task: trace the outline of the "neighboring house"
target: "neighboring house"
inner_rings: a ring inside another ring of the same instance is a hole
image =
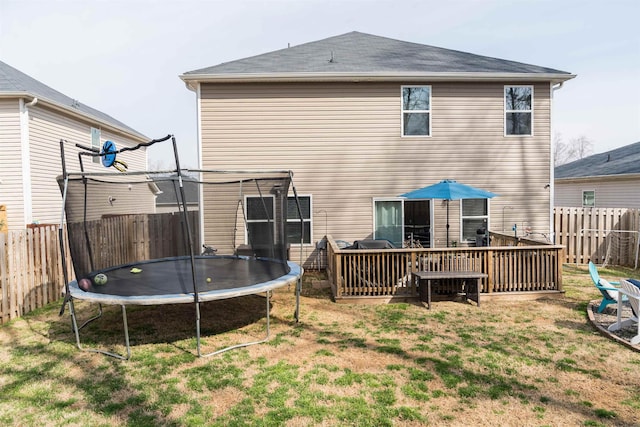
[[[0,164],[0,206],[6,207],[6,220],[9,230],[23,229],[34,222],[45,223],[59,223],[61,215],[61,193],[55,178],[62,173],[59,140],[66,140],[65,148],[68,170],[79,171],[76,143],[100,149],[106,140],[113,140],[119,148],[149,141],[147,137],[108,115],[81,103],[49,87],[5,63],[0,61]],[[132,169],[145,170],[147,165],[146,150],[142,149],[136,154],[120,156]],[[118,213],[104,194],[100,204],[92,204],[95,209],[104,209],[104,213]],[[86,171],[104,171],[98,157],[94,160],[85,158]],[[153,196],[149,200],[153,206]]]
[[[156,213],[180,212],[181,208],[177,203],[181,203],[181,194],[177,185],[177,181],[163,180],[156,180],[155,183],[161,192],[157,194],[156,203]],[[183,180],[183,186],[186,202],[187,210],[191,211],[198,210],[198,196],[198,184],[194,182],[192,178],[186,177]]]
[[[497,198],[450,202],[450,240],[460,244],[474,244],[478,227],[487,222],[492,231],[511,230],[513,223],[531,228],[532,232],[551,233],[552,209],[548,185],[552,178],[551,119],[553,92],[574,75],[563,71],[360,33],[351,33],[184,73],[181,78],[197,95],[200,157],[204,169],[292,169],[298,194],[304,203],[303,214],[306,224],[303,255],[308,261],[325,233],[347,242],[367,238],[386,238],[400,245],[410,229],[429,236],[424,243],[433,247],[446,247],[447,208],[442,200],[403,200],[399,195],[449,178],[499,194]],[[291,259],[298,259],[297,246],[292,238]],[[206,242],[208,209],[204,204]]]
[[[555,168],[555,191],[554,202],[555,206],[579,207],[616,208],[640,208],[640,141],[632,144],[603,153],[593,155]]]

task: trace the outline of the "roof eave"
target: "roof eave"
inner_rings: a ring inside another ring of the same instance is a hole
[[[555,183],[576,183],[594,181],[599,181],[604,179],[613,180],[619,180],[640,179],[640,173],[627,173],[625,174],[620,174],[598,175],[577,177],[573,177],[555,178]]]
[[[32,100],[37,97],[39,103],[45,104],[54,109],[78,118],[98,123],[105,128],[111,129],[115,131],[129,136],[141,142],[146,142],[150,140],[150,138],[136,132],[135,133],[109,122],[87,113],[74,109],[74,108],[28,92],[4,92],[0,94],[0,99],[5,98],[29,98]]]
[[[491,82],[500,81],[521,82],[547,81],[556,84],[575,78],[576,74],[556,73],[498,73],[488,72],[478,73],[474,72],[446,73],[426,73],[422,72],[408,73],[404,72],[400,73],[335,73],[311,72],[309,73],[238,73],[216,74],[183,74],[179,76],[187,85],[193,88],[198,83],[240,83],[263,82],[379,82],[394,82],[431,81],[487,81]]]

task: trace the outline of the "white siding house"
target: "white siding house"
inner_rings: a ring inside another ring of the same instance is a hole
[[[540,233],[551,233],[551,203],[548,185],[552,177],[551,130],[553,93],[562,83],[576,76],[562,71],[354,32],[186,73],[181,77],[198,98],[199,149],[203,169],[292,169],[297,190],[307,204],[309,228],[305,246],[291,244],[291,257],[296,260],[300,249],[307,261],[315,256],[316,243],[326,234],[348,241],[370,238],[386,238],[399,245],[412,231],[421,235],[426,245],[440,248],[454,242],[460,245],[474,245],[477,226],[485,222],[492,231],[510,230],[514,223]],[[450,202],[450,242],[446,241],[447,210],[443,200],[404,200],[399,195],[443,180],[451,179],[499,194],[489,201]]]
[[[640,141],[626,146],[603,153],[596,154],[555,168],[555,206],[564,207],[628,208],[633,209],[640,209]]]
[[[149,141],[147,137],[109,116],[77,101],[45,85],[5,63],[0,61],[0,171],[0,205],[5,207],[7,229],[12,230],[22,229],[33,223],[59,223],[61,213],[61,193],[55,178],[61,174],[60,139],[66,140],[67,166],[70,171],[79,171],[76,143],[88,146],[96,145],[100,147],[105,140],[113,140],[119,147],[130,146]],[[127,159],[130,169],[145,170],[147,162],[146,153],[143,148],[140,153]],[[105,171],[102,166],[89,160],[86,164],[88,171]]]

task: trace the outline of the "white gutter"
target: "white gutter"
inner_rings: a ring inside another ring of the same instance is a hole
[[[179,76],[191,90],[195,90],[191,83],[218,83],[259,82],[389,82],[434,81],[510,81],[514,82],[519,81],[533,82],[538,81],[549,81],[554,84],[561,83],[577,76],[573,74],[543,73],[452,73],[426,73],[422,72],[406,73],[369,73],[353,72],[335,73],[313,72],[303,73],[232,73],[210,74],[184,74]]]
[[[554,180],[560,183],[564,184],[577,183],[582,183],[595,182],[605,180],[616,181],[621,180],[625,180],[640,179],[640,173],[629,173],[625,174],[620,174],[598,175],[578,177],[572,177],[558,178]]]

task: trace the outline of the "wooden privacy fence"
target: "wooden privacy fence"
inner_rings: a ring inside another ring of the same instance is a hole
[[[590,260],[597,264],[609,264],[633,267],[638,267],[637,260],[639,243],[640,219],[640,209],[612,208],[597,208],[555,207],[554,212],[554,224],[556,243],[565,247],[566,263],[587,264]]]
[[[327,249],[328,274],[336,300],[357,297],[363,298],[378,297],[394,298],[403,297],[418,297],[418,292],[411,280],[411,273],[415,271],[475,271],[487,274],[487,278],[483,279],[482,294],[514,293],[557,292],[562,291],[562,277],[563,247],[558,245],[515,246],[458,248],[416,248],[373,250],[341,250],[329,235]]]
[[[3,233],[0,233],[0,314],[2,323],[6,322],[61,298],[64,282],[58,235],[58,227],[50,225]],[[70,268],[70,259],[67,264]]]
[[[0,233],[0,321],[4,323],[59,299],[64,291],[64,279],[57,226],[50,225],[31,228],[24,230]],[[92,248],[95,252],[93,269],[98,269],[138,261],[176,255],[184,253],[184,236],[180,214],[164,213],[166,214],[132,215],[112,217],[96,221],[87,222],[87,235]],[[87,253],[83,227],[82,223],[69,224],[69,227],[80,227],[80,232],[73,233],[76,238],[80,239],[78,255],[76,261],[81,269],[90,268]],[[194,250],[198,253],[199,246],[197,212],[189,212],[190,223],[194,238]],[[74,275],[65,230],[64,235],[69,279],[73,281]]]
[[[181,214],[164,213],[156,214],[122,215],[106,217],[96,221],[69,223],[73,241],[72,247],[76,250],[73,254],[76,268],[81,272],[88,272],[114,266],[152,259],[184,255],[189,254],[186,240],[186,231]],[[188,211],[189,222],[193,240],[193,249],[196,254],[200,253],[198,211]]]

